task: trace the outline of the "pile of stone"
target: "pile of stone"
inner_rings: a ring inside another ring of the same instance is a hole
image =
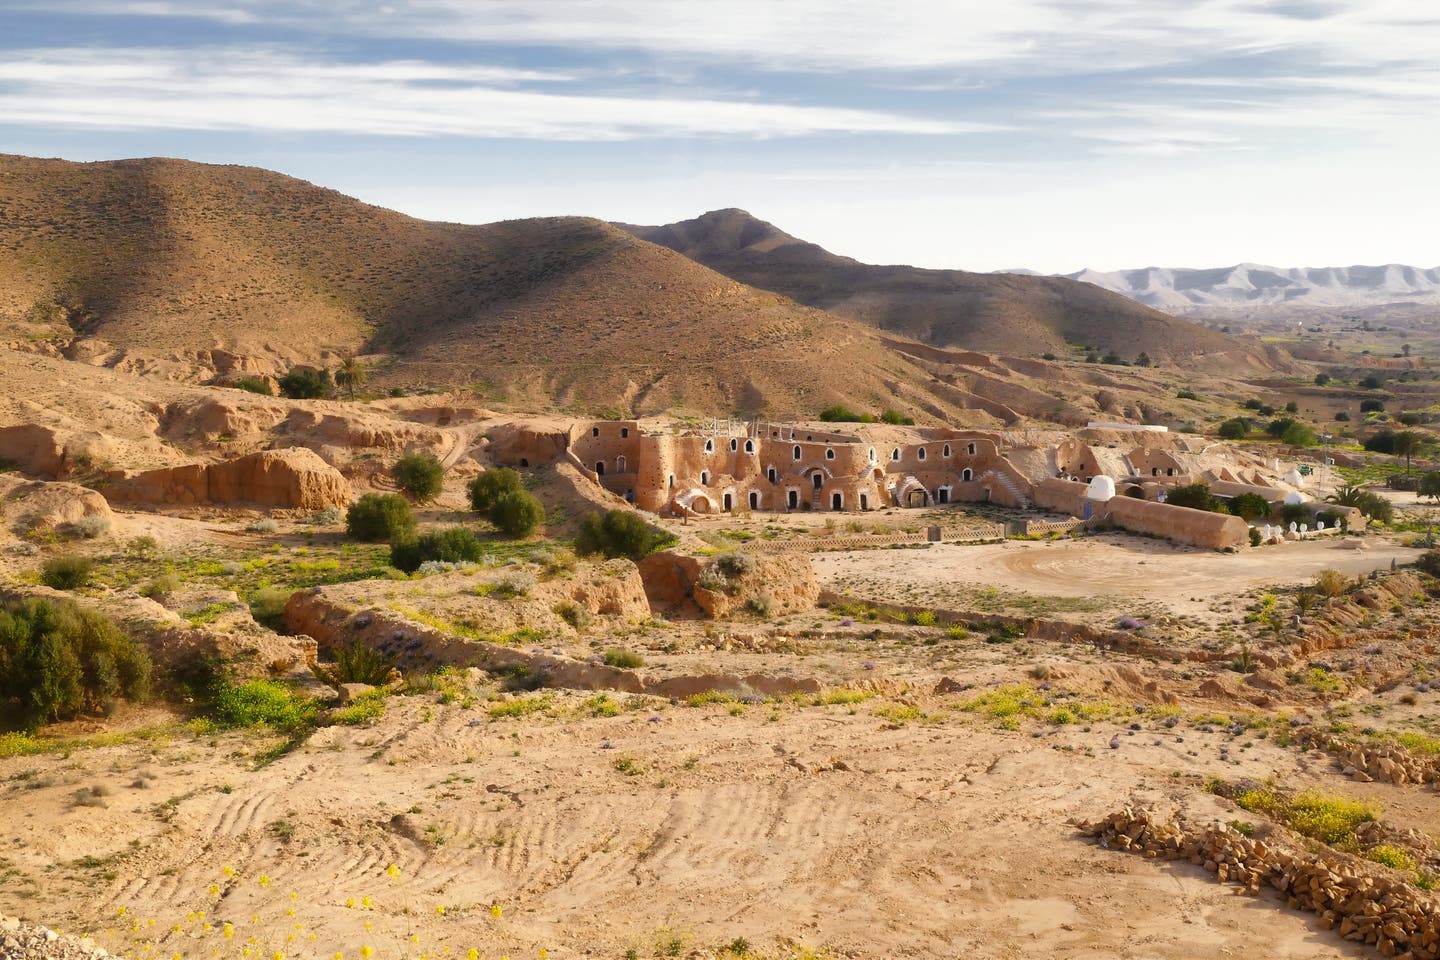
[[[24,923],[16,918],[0,916],[0,956],[8,960],[97,960],[111,956],[105,949],[96,946],[88,939],[79,939],[63,935],[44,927]]]
[[[1195,829],[1178,820],[1160,818],[1154,811],[1126,808],[1083,828],[1103,847],[1139,853],[1151,859],[1186,860],[1216,875],[1218,881],[1238,884],[1243,891],[1255,896],[1265,884],[1282,893],[1289,907],[1317,913],[1321,929],[1334,930],[1345,939],[1375,946],[1382,956],[1418,960],[1440,959],[1440,901],[1385,867],[1333,851],[1311,852],[1298,845],[1290,847],[1245,836],[1227,824]]]
[[[1380,743],[1360,744],[1338,738],[1319,730],[1302,730],[1297,737],[1310,747],[1322,750],[1335,756],[1341,765],[1346,776],[1361,782],[1379,780],[1399,785],[1408,784],[1440,783],[1440,757],[1418,757],[1403,747],[1395,744]]]

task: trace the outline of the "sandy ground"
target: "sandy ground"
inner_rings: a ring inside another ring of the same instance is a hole
[[[0,832],[9,871],[0,883],[0,908],[148,956],[242,956],[330,957],[371,946],[381,958],[478,954],[483,957],[660,956],[659,942],[680,937],[687,952],[743,938],[767,952],[786,942],[830,950],[844,957],[1363,957],[1276,903],[1235,896],[1196,867],[1158,864],[1098,849],[1078,839],[1068,819],[1099,817],[1130,798],[1184,807],[1195,816],[1233,817],[1192,779],[1219,769],[1234,777],[1281,771],[1291,781],[1336,781],[1323,761],[1260,743],[1228,762],[1217,759],[1225,734],[1099,725],[1029,733],[1000,731],[927,702],[933,720],[896,727],[874,715],[875,705],[752,707],[732,716],[724,705],[670,706],[654,701],[617,717],[492,719],[484,711],[418,697],[395,700],[377,727],[323,729],[303,748],[258,771],[250,770],[241,737],[96,749],[69,757],[0,760]],[[103,808],[73,805],[74,790],[98,784],[108,791]],[[145,789],[132,786],[138,768],[153,776]],[[1370,783],[1372,795],[1404,792]]]
[[[1311,582],[1320,570],[1333,567],[1353,577],[1412,561],[1424,551],[1377,538],[1366,538],[1366,550],[1344,549],[1334,540],[1310,540],[1228,554],[1184,548],[1158,541],[1116,534],[1061,541],[1008,541],[998,544],[970,545],[939,544],[923,549],[814,554],[813,561],[821,585],[880,599],[902,596],[920,586],[944,598],[946,586],[960,587],[951,594],[963,607],[970,588],[992,587],[1041,597],[1100,598],[1108,609],[1157,603],[1180,615],[1205,615],[1216,597],[1228,597],[1267,585],[1295,585]]]

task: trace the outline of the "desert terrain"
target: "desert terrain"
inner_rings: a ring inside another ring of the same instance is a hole
[[[90,165],[0,157],[0,322],[0,956],[378,960],[462,958],[1440,957],[1440,551],[1436,551],[1430,361],[1369,355],[1341,343],[1308,356],[1164,315],[1071,281],[871,267],[828,254],[734,210],[665,228],[623,228],[578,216],[467,227],[414,220],[266,171],[156,160]],[[1394,444],[1397,426],[1422,428],[1408,455]],[[805,268],[780,285],[786,256]]]

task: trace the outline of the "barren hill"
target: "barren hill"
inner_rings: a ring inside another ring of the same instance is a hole
[[[549,218],[470,226],[416,220],[268,170],[157,159],[84,164],[0,156],[0,332],[21,343],[53,343],[64,356],[135,370],[152,370],[155,355],[220,366],[212,350],[239,354],[225,362],[242,369],[279,370],[296,361],[333,361],[338,355],[370,354],[379,386],[482,385],[488,398],[620,414],[684,408],[695,412],[809,415],[837,401],[877,410],[909,395],[913,406],[954,413],[958,406],[931,394],[932,375],[920,360],[885,347],[872,329],[734,281],[597,219]]]
[[[1260,347],[1154,310],[1098,287],[1061,278],[864,264],[793,237],[740,209],[712,211],[692,220],[656,227],[625,225],[635,235],[676,250],[736,280],[933,345],[1029,356],[1045,350],[1061,354],[1069,343],[1132,357],[1143,351],[1156,360],[1237,363],[1253,367],[1288,364],[1288,360]]]

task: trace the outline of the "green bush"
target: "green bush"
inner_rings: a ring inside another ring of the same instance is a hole
[[[1251,426],[1247,419],[1240,417],[1235,417],[1221,423],[1217,430],[1218,436],[1223,439],[1236,440],[1242,439],[1249,433]]]
[[[275,586],[267,586],[259,589],[251,596],[249,603],[252,616],[255,621],[275,629],[282,625],[284,611],[293,592],[286,588]]]
[[[333,391],[333,382],[328,370],[305,367],[296,367],[277,380],[283,396],[293,399],[320,399],[328,397]]]
[[[651,526],[637,512],[617,508],[604,514],[590,514],[583,520],[575,545],[576,551],[582,555],[602,554],[608,557],[626,557],[637,561],[676,542],[676,538],[667,532]]]
[[[396,664],[395,660],[357,639],[334,650],[334,663],[318,663],[312,667],[312,672],[325,683],[335,686],[345,683],[357,683],[380,686],[389,682]]]
[[[1281,435],[1282,442],[1289,445],[1306,447],[1318,444],[1319,438],[1315,430],[1309,425],[1299,421],[1293,421]]]
[[[1422,497],[1429,497],[1433,499],[1440,499],[1440,472],[1432,471],[1427,471],[1419,477],[1417,488],[1418,495]]]
[[[470,530],[462,527],[452,527],[424,534],[416,539],[395,540],[391,545],[391,565],[407,573],[414,573],[424,562],[433,561],[452,563],[472,563],[478,561],[483,553],[481,544]]]
[[[418,502],[432,502],[440,493],[443,485],[444,467],[438,459],[428,454],[412,454],[399,458],[391,468],[392,476],[401,490]]]
[[[880,418],[882,422],[892,425],[913,425],[914,421],[913,417],[908,415],[904,415],[899,412],[892,409],[888,409],[883,411]]]
[[[277,681],[257,680],[235,685],[220,681],[207,692],[203,706],[204,715],[218,725],[227,728],[244,728],[264,725],[281,732],[293,734],[304,732],[314,726],[319,710],[318,702]]]
[[[1255,493],[1245,493],[1232,498],[1229,503],[1230,512],[1248,521],[1270,516],[1271,511],[1270,505],[1263,496]]]
[[[1209,484],[1202,482],[1198,482],[1193,484],[1175,487],[1167,494],[1165,502],[1171,505],[1186,507],[1213,512],[1227,512],[1223,504],[1211,494]]]
[[[1416,560],[1416,566],[1425,573],[1433,577],[1440,577],[1440,550],[1429,550]]]
[[[1263,541],[1263,536],[1260,530],[1254,527],[1250,527],[1248,532],[1250,545],[1253,547],[1259,547]]]
[[[349,507],[346,516],[347,535],[365,542],[392,542],[398,540],[413,539],[416,529],[416,523],[407,500],[396,494],[384,494],[368,493]]]
[[[473,479],[468,486],[469,501],[473,510],[482,514],[487,514],[498,498],[505,493],[524,490],[520,475],[514,470],[506,468],[494,468],[486,471]]]
[[[1301,524],[1310,522],[1311,516],[1309,508],[1302,504],[1284,504],[1280,510],[1280,518],[1282,523],[1287,529],[1291,523]]]
[[[545,511],[539,500],[525,490],[511,490],[502,494],[493,502],[488,515],[491,521],[499,530],[512,539],[517,539],[529,536],[545,520]]]
[[[1361,413],[1378,412],[1384,412],[1385,408],[1385,404],[1381,400],[1375,399],[1366,399],[1361,401],[1360,406]]]
[[[870,423],[875,421],[873,415],[857,413],[842,405],[838,405],[823,410],[819,415],[820,420],[826,422],[863,422]]]
[[[1201,398],[1193,391],[1188,389],[1182,389],[1177,392],[1176,397],[1178,399],[1197,401]]]
[[[274,391],[269,382],[263,378],[255,377],[245,377],[235,381],[231,386],[237,389],[265,396],[274,396]]]
[[[93,566],[88,558],[77,556],[57,556],[46,561],[42,566],[40,577],[43,584],[57,590],[74,590],[86,585],[89,581]]]
[[[736,551],[722,554],[714,560],[721,572],[728,577],[742,577],[753,573],[756,568],[756,562],[753,556]]]
[[[618,648],[610,648],[605,651],[603,659],[607,666],[625,669],[633,669],[645,666],[646,662],[642,655]]]
[[[1314,380],[1314,385],[1323,387],[1327,385],[1331,379],[1330,375],[1322,372],[1315,375]]]
[[[72,717],[83,711],[101,710],[121,696],[131,700],[143,700],[149,693],[151,665],[148,653],[108,618],[68,602],[31,599],[0,607],[0,708],[17,716],[28,729],[50,720]]]

